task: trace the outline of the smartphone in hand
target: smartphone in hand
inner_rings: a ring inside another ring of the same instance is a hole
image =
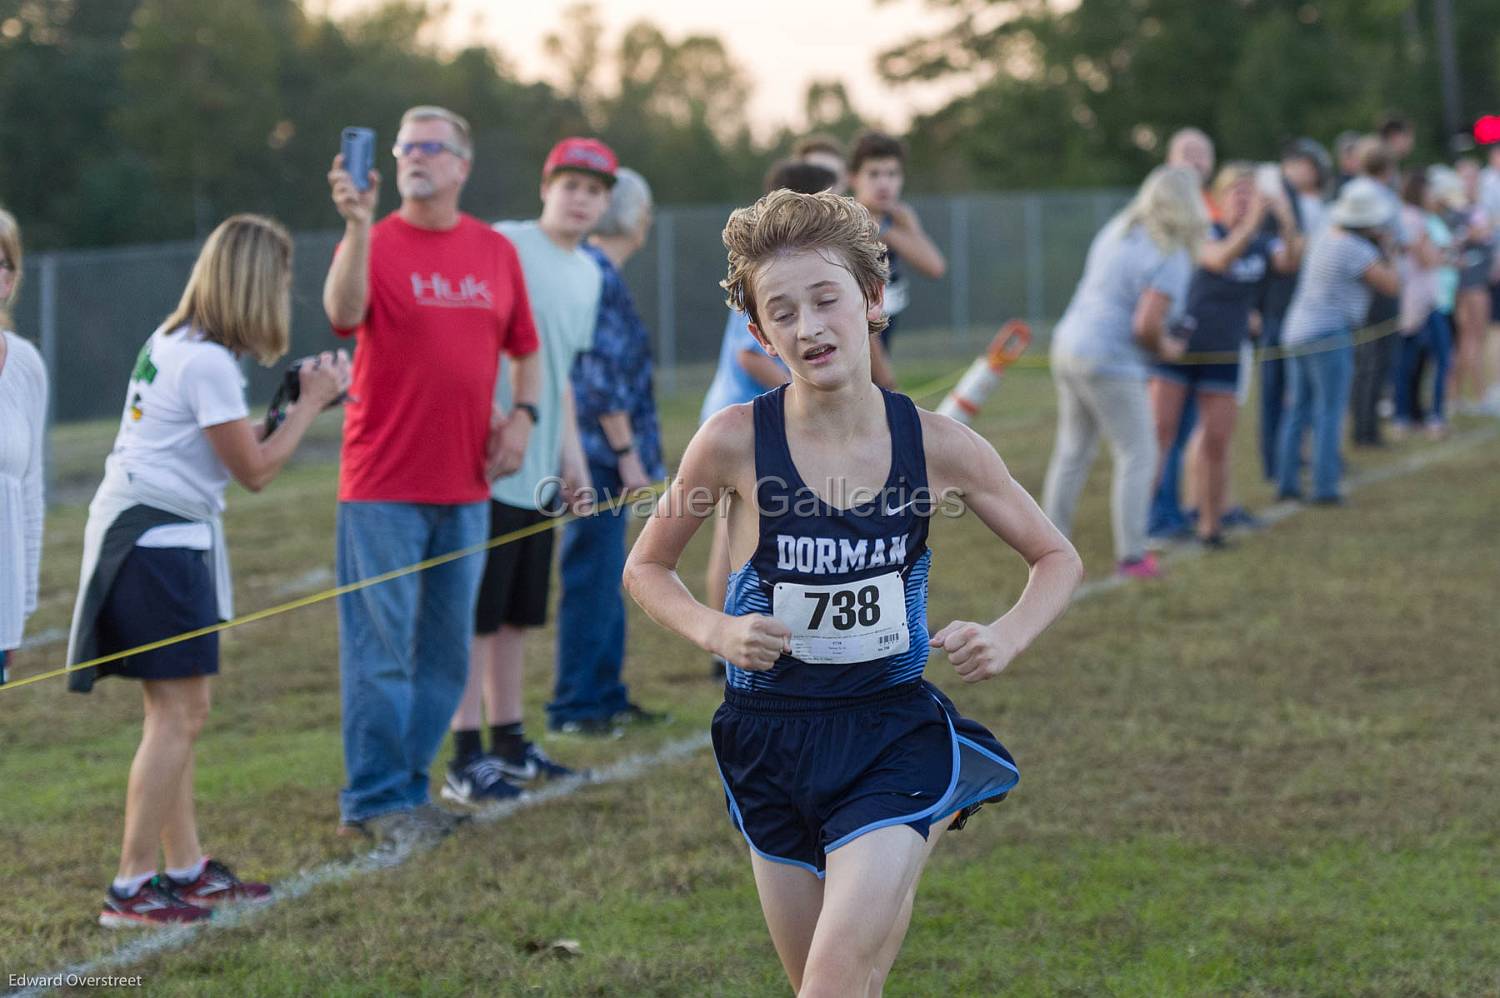
[[[369,186],[369,174],[374,165],[375,133],[373,129],[361,127],[346,127],[342,133],[341,151],[343,158],[344,168],[351,178],[356,189],[363,193]]]

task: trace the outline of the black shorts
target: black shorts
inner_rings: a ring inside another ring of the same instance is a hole
[[[493,634],[500,626],[539,627],[545,624],[550,582],[555,529],[541,530],[488,550],[476,607],[475,634]],[[541,511],[521,508],[490,500],[490,539],[553,519]]]
[[[1236,361],[1225,363],[1157,363],[1152,370],[1152,375],[1185,387],[1191,392],[1233,394],[1237,392],[1241,365]]]
[[[904,823],[926,839],[932,823],[957,816],[957,828],[982,804],[1002,799],[1020,779],[1011,756],[987,728],[960,715],[949,699],[923,680],[863,697],[828,701],[739,692],[730,688],[712,723],[712,738],[730,817],[756,855],[824,876],[827,854],[870,831]]]
[[[158,548],[134,547],[125,558],[101,607],[97,618],[98,654],[108,655],[218,623],[217,596],[209,552],[182,548]],[[219,673],[219,634],[212,633],[98,666],[98,674],[149,680],[180,679]]]

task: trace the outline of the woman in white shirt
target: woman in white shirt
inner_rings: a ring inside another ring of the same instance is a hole
[[[285,354],[289,344],[292,241],[280,225],[264,217],[237,214],[214,230],[200,253],[178,306],[141,348],[128,387],[120,430],[89,513],[80,586],[69,650],[69,664],[123,651],[216,623],[233,615],[228,564],[220,517],[229,478],[256,492],[275,477],[319,412],[337,399],[349,382],[348,357],[326,353],[300,369],[300,399],[271,434],[250,422],[238,360],[249,353],[268,366]],[[98,675],[120,675],[142,680],[146,721],[128,781],[121,861],[98,918],[107,928],[198,921],[220,902],[267,900],[269,886],[240,882],[223,863],[205,856],[198,839],[193,802],[194,744],[209,711],[211,678],[218,670],[218,635],[210,634],[70,673],[70,689],[86,693]],[[162,875],[158,876],[158,844],[166,856]]]
[[[43,455],[47,400],[47,379],[42,359],[33,346],[10,330],[9,307],[18,292],[22,274],[22,244],[18,224],[8,212],[0,209],[0,685],[5,682],[8,651],[20,645],[25,618],[36,608],[44,511],[43,486]]]

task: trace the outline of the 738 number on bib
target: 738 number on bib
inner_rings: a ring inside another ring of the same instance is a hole
[[[824,586],[776,583],[773,594],[773,615],[791,630],[792,656],[808,664],[843,664],[870,661],[908,651],[910,643],[904,588],[899,571],[853,583]]]
[[[834,608],[830,623],[836,631],[850,631],[857,625],[864,627],[873,627],[880,621],[879,587],[868,584],[857,590],[839,589],[831,593],[821,592],[804,592],[805,598],[814,602],[813,613],[808,625],[811,630],[818,630],[831,603]]]

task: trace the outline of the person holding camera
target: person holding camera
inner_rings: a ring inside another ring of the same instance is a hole
[[[1347,182],[1329,214],[1329,224],[1309,252],[1282,331],[1282,344],[1291,351],[1277,469],[1280,499],[1301,499],[1302,437],[1310,431],[1313,438],[1313,502],[1330,506],[1342,503],[1339,490],[1341,473],[1340,434],[1354,379],[1353,330],[1366,319],[1373,293],[1393,298],[1400,293],[1400,280],[1394,261],[1395,239],[1390,230],[1395,214],[1386,188],[1367,176]]]
[[[480,544],[488,537],[490,481],[519,469],[538,413],[539,341],[517,251],[508,238],[457,207],[473,161],[470,133],[466,120],[443,107],[419,106],[404,113],[394,150],[400,209],[373,225],[380,176],[372,170],[362,191],[337,157],[328,179],[346,230],[324,284],[323,306],[336,333],[356,336],[353,395],[344,427],[337,526],[337,580],[343,585]],[[465,687],[484,554],[480,552],[344,595],[339,600],[342,718],[347,784],[340,794],[341,832],[367,832],[390,842],[430,840],[452,831],[458,819],[429,801],[429,771]],[[502,352],[512,358],[513,398],[508,415],[499,414],[493,403]]]
[[[284,423],[271,435],[249,419],[239,361],[248,354],[269,366],[289,349],[292,240],[278,223],[259,215],[235,215],[220,225],[204,244],[178,306],[143,345],[129,379],[121,425],[85,527],[83,562],[67,659],[73,665],[214,625],[233,616],[228,554],[220,519],[230,478],[257,492],[275,478],[320,411],[337,400],[350,383],[348,356],[325,353],[300,368],[300,401],[288,408]],[[70,690],[87,693],[100,676],[118,675],[142,681],[145,714],[142,737],[129,773],[121,861],[98,918],[106,928],[200,921],[220,902],[268,900],[268,885],[240,881],[222,861],[208,857],[200,843],[193,800],[194,747],[209,712],[212,678],[219,670],[219,634],[210,633],[70,673]]]

